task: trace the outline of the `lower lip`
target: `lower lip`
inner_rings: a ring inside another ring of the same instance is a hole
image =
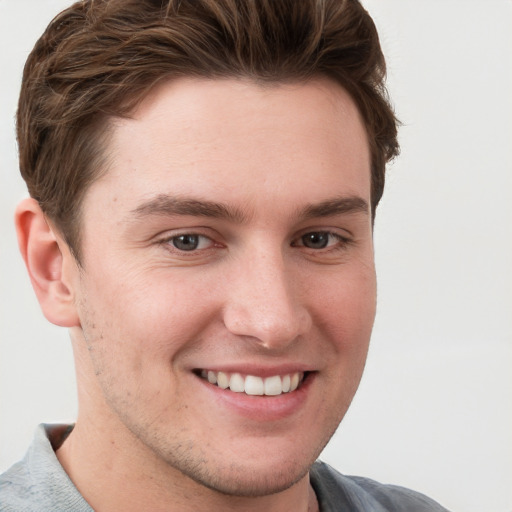
[[[315,373],[309,373],[297,390],[279,395],[275,396],[253,396],[242,393],[233,392],[228,389],[223,389],[199,377],[196,377],[217,402],[226,406],[237,414],[254,421],[268,422],[283,419],[297,413],[304,405],[315,377]]]

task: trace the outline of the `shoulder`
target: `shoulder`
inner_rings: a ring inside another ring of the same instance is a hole
[[[51,510],[57,511],[72,510],[79,512],[88,512],[92,510],[72,483],[57,459],[48,435],[59,434],[68,426],[50,426],[40,425],[37,430],[32,444],[29,448],[24,458],[13,466],[0,476],[0,512],[39,512]]]
[[[26,485],[30,480],[29,472],[24,460],[15,464],[0,476],[0,511],[4,512],[28,510],[27,496],[30,492],[30,484]]]
[[[403,487],[382,484],[367,478],[352,476],[344,476],[325,463],[316,462],[310,472],[311,483],[316,493],[322,512],[333,512],[337,510],[346,510],[352,512],[447,512],[447,510],[431,499],[422,494]]]

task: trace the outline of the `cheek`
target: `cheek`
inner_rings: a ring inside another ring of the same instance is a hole
[[[143,359],[156,358],[169,360],[177,349],[189,339],[194,337],[202,327],[209,311],[214,310],[213,301],[197,280],[190,280],[180,275],[169,275],[169,272],[130,272],[126,271],[103,275],[103,279],[91,278],[83,286],[84,291],[81,312],[84,330],[90,343],[99,343],[104,339],[108,339],[108,346],[104,349],[116,352],[116,357],[129,357]]]
[[[353,272],[346,272],[342,269],[324,280],[323,285],[309,291],[309,295],[313,298],[316,315],[319,319],[317,324],[325,327],[336,340],[346,348],[351,345],[358,346],[367,344],[372,330],[376,309],[376,281],[373,266],[366,266],[363,271]]]

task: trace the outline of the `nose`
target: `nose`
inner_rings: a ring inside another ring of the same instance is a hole
[[[236,335],[253,339],[267,349],[282,350],[310,329],[312,323],[310,314],[305,303],[305,297],[301,295],[300,280],[291,266],[287,266],[281,253],[273,254],[260,252],[247,259],[230,282],[229,288],[230,292],[223,311],[225,325],[229,331]]]

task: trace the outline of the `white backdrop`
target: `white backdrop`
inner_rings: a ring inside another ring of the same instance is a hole
[[[352,407],[322,458],[348,474],[359,474],[421,490],[456,512],[512,512],[512,497],[512,165],[512,1],[506,0],[365,0],[378,26],[389,67],[389,88],[403,127],[401,131],[402,157],[389,169],[387,191],[378,211],[375,236],[379,282],[379,306],[371,350],[363,382]],[[22,65],[36,38],[52,17],[70,0],[0,0],[0,414],[0,472],[23,455],[37,423],[72,420],[76,412],[73,366],[67,332],[48,324],[42,317],[17,252],[12,217],[16,202],[26,194],[22,180],[18,176],[13,121]]]

